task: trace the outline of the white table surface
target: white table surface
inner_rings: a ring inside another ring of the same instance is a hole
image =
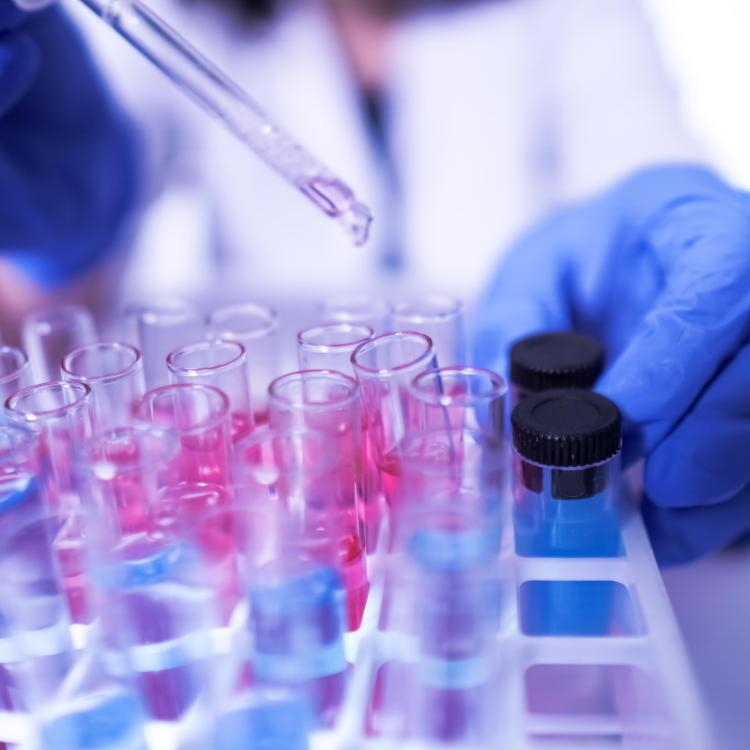
[[[705,750],[750,750],[750,546],[746,545],[683,567],[664,570],[663,575],[704,699],[716,740],[716,746]]]

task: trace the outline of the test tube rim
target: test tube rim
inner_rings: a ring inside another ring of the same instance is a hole
[[[106,430],[86,439],[77,452],[77,461],[85,466],[90,466],[100,461],[93,458],[93,449],[101,446],[102,442],[116,436],[127,435],[136,438],[140,436],[156,437],[167,444],[167,450],[157,456],[150,453],[147,455],[154,459],[150,466],[158,467],[165,458],[172,458],[177,454],[178,446],[176,439],[165,429],[150,425],[128,425]],[[139,451],[139,456],[131,462],[125,463],[119,462],[117,466],[120,471],[128,471],[135,468],[139,469],[144,466],[144,455]]]
[[[0,440],[0,456],[7,452],[11,452],[15,455],[20,450],[28,449],[33,450],[37,439],[37,434],[22,423],[14,422],[7,422],[0,425],[0,436],[6,436],[13,435],[16,439],[10,440],[7,447],[3,446],[3,440]]]
[[[251,468],[247,467],[242,457],[248,454],[248,448],[258,445],[267,443],[271,440],[280,438],[298,442],[300,437],[317,442],[322,447],[330,447],[330,442],[324,433],[314,429],[306,429],[302,431],[291,428],[278,428],[270,425],[266,425],[258,429],[252,431],[237,442],[233,449],[233,471],[238,479],[253,473]],[[329,469],[326,463],[323,468],[316,466],[318,470],[323,471]],[[334,461],[330,459],[330,464],[333,465]]]
[[[386,379],[430,361],[434,358],[434,344],[432,338],[426,334],[411,330],[385,332],[359,345],[351,355],[351,362],[356,372],[360,372],[369,377]],[[358,359],[367,348],[380,345],[383,340],[391,338],[403,338],[410,337],[418,339],[426,343],[427,347],[423,353],[408,362],[389,368],[373,368],[358,362]]]
[[[505,398],[509,389],[508,383],[501,375],[489,369],[470,366],[462,366],[458,365],[432,369],[417,375],[410,384],[413,395],[421,401],[431,405],[445,407],[459,403],[469,406],[485,401]],[[488,379],[493,387],[492,391],[478,395],[465,394],[455,397],[448,395],[438,396],[419,387],[421,381],[452,374],[459,375],[479,375]]]
[[[207,317],[207,324],[213,336],[223,340],[238,341],[248,341],[258,339],[278,331],[280,323],[278,312],[273,307],[254,302],[249,302],[225,305],[215,309]],[[217,325],[216,318],[220,313],[237,314],[247,310],[259,311],[263,314],[257,317],[265,319],[267,324],[254,330],[240,332]]]
[[[22,419],[27,422],[32,422],[65,416],[90,403],[92,390],[87,383],[77,380],[56,380],[32,385],[22,389],[6,399],[5,408],[13,417]],[[56,408],[31,412],[27,411],[20,411],[17,407],[17,402],[31,396],[36,395],[45,390],[54,390],[52,389],[78,391],[79,395],[74,401]]]
[[[137,371],[142,365],[142,356],[140,350],[132,344],[119,341],[100,341],[78,347],[66,355],[61,362],[61,369],[64,375],[71,379],[85,383],[92,383],[96,384],[112,382]],[[74,373],[71,368],[72,360],[79,355],[90,352],[96,350],[124,350],[135,356],[133,360],[123,368],[115,372],[92,376]]]
[[[359,386],[356,379],[337,370],[323,369],[308,369],[286,373],[274,379],[269,386],[269,402],[283,404],[287,409],[311,411],[324,411],[334,408],[339,408],[356,403],[359,397]],[[304,380],[304,376],[313,376],[324,380],[323,376],[329,376],[348,386],[350,390],[344,399],[329,402],[298,403],[282,396],[278,393],[278,389],[284,384],[293,380]]]
[[[158,327],[164,325],[177,325],[193,318],[200,320],[202,316],[200,309],[195,303],[179,298],[165,298],[153,303],[139,302],[128,305],[124,311],[127,318],[135,318],[140,322],[151,327]],[[165,322],[162,318],[162,313],[166,318],[167,313],[172,316]]]
[[[70,302],[55,305],[48,305],[40,309],[30,313],[24,318],[23,326],[26,328],[30,325],[36,326],[48,316],[63,317],[63,315],[86,320],[86,325],[92,323],[91,313],[85,306]]]
[[[199,341],[179,347],[169,353],[166,360],[169,371],[173,374],[188,377],[200,377],[225,372],[241,366],[247,362],[247,351],[244,345],[239,341],[228,339],[211,339],[203,341]],[[202,349],[208,349],[218,344],[238,350],[232,358],[217,365],[202,367],[184,367],[175,363],[175,359],[185,354],[189,354]]]
[[[438,292],[431,292],[420,297],[415,301],[397,303],[393,308],[393,315],[395,323],[400,319],[411,324],[417,324],[435,322],[441,322],[457,318],[465,312],[465,305],[461,300],[451,295]],[[431,314],[416,312],[406,312],[407,308],[414,306],[419,302],[432,299],[442,299],[448,303],[444,310]]]
[[[0,345],[0,358],[7,354],[11,354],[16,358],[17,363],[20,358],[20,365],[12,372],[0,376],[0,386],[4,385],[16,378],[23,373],[29,370],[30,366],[30,361],[26,352],[19,348],[7,345]]]
[[[322,353],[326,353],[350,350],[356,349],[359,345],[368,341],[375,337],[375,333],[373,328],[365,323],[353,321],[339,321],[333,320],[326,322],[317,324],[302,330],[297,335],[297,341],[302,350],[307,352]],[[333,328],[346,329],[360,329],[364,332],[369,332],[369,334],[351,341],[328,344],[318,344],[307,341],[305,337],[319,331]]]
[[[340,316],[333,319],[351,323],[361,322],[371,314],[391,317],[394,310],[393,304],[386,296],[377,294],[369,294],[365,292],[353,292],[339,295],[334,295],[332,299],[321,303],[319,309],[325,315]],[[357,305],[350,303],[354,300],[360,302],[364,300],[369,303],[376,303],[364,314],[358,315],[352,314],[349,310],[343,309],[338,313],[335,312],[336,304],[330,305],[328,304],[338,302],[338,307],[349,308]]]
[[[220,426],[229,419],[230,409],[229,400],[225,393],[216,387],[201,383],[171,383],[148,390],[137,403],[134,411],[137,422],[167,432],[172,431],[184,436],[189,436],[195,433],[201,433]],[[217,414],[215,418],[208,420],[192,427],[183,428],[171,427],[164,427],[152,421],[151,417],[144,417],[143,411],[145,404],[161,396],[166,392],[187,389],[210,393],[212,398],[218,397],[221,404],[220,414]]]

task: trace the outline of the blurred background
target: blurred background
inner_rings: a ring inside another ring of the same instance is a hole
[[[747,142],[750,129],[750,100],[744,94],[750,69],[750,50],[747,43],[747,30],[750,26],[750,4],[741,0],[715,0],[709,3],[698,0],[643,0],[644,7],[653,21],[665,60],[677,86],[685,118],[691,129],[704,146],[708,157],[727,177],[745,189],[750,188],[750,149]]]

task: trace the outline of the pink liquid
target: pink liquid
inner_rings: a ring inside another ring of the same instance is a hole
[[[253,418],[247,414],[234,411],[231,415],[231,440],[234,445],[252,432],[254,424],[253,422]]]
[[[339,549],[339,556],[347,599],[347,625],[349,631],[356,631],[360,627],[369,591],[369,584],[367,573],[365,552],[360,537],[354,533],[341,539]]]
[[[86,553],[86,545],[80,518],[72,518],[63,524],[52,543],[53,550],[57,558],[60,571],[62,587],[67,601],[72,623],[87,624],[93,621],[94,615],[88,570],[88,561]]]

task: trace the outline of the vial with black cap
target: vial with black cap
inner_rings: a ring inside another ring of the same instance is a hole
[[[591,336],[573,331],[538,333],[517,341],[510,349],[510,373],[512,402],[514,406],[527,396],[543,391],[564,388],[592,388],[604,369],[605,353],[601,344]]]
[[[619,484],[621,436],[621,417],[618,407],[604,396],[580,389],[546,391],[527,397],[516,406],[511,417],[514,448],[514,518],[516,551],[523,556],[586,557],[610,557],[622,554],[616,498]]]

